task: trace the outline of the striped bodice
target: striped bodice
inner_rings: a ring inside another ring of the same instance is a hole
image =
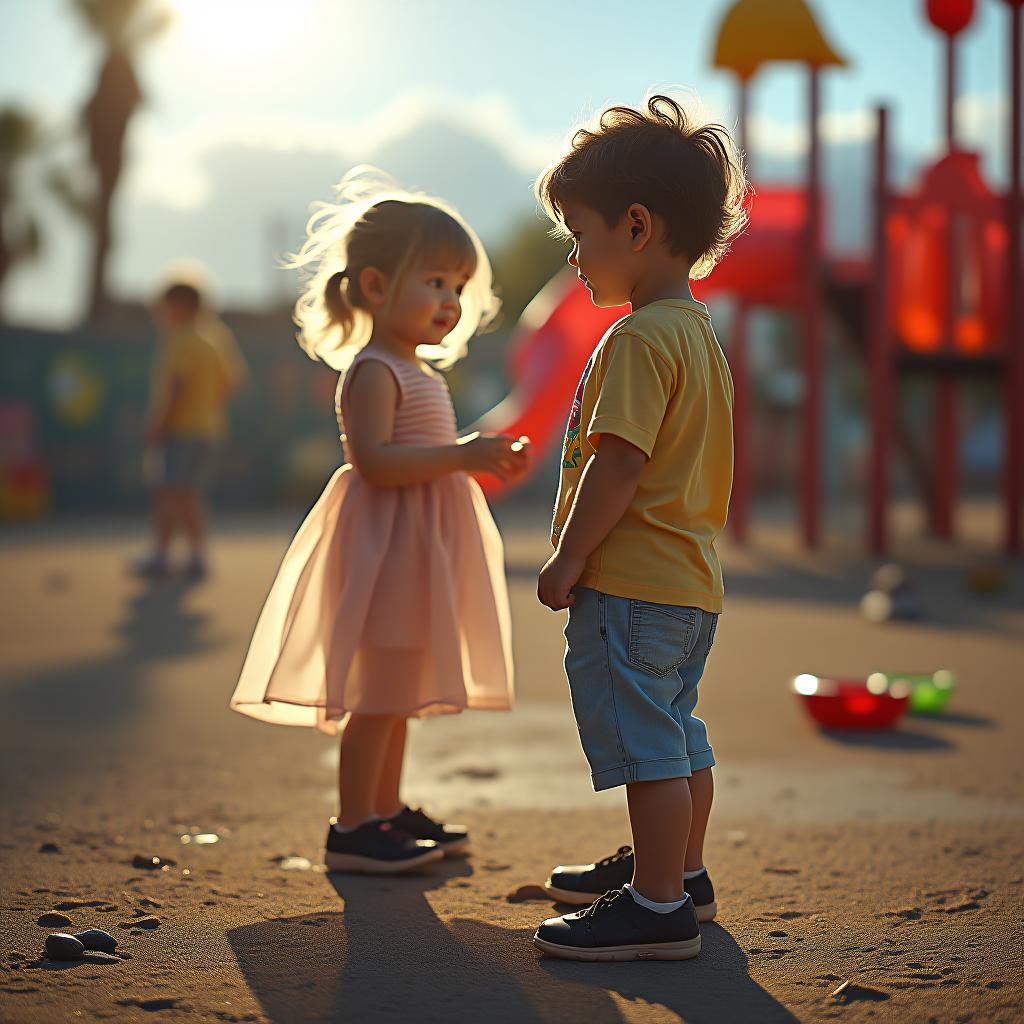
[[[453,444],[457,439],[455,414],[447,384],[443,376],[435,371],[426,371],[387,352],[375,349],[363,349],[355,358],[349,370],[339,380],[336,402],[336,410],[342,441],[346,441],[345,412],[347,403],[346,381],[351,378],[352,371],[364,360],[375,359],[386,364],[393,372],[398,383],[399,391],[392,442],[400,444],[438,445]]]

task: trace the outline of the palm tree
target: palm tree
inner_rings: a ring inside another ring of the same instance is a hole
[[[30,115],[12,106],[0,108],[0,290],[8,273],[18,261],[36,256],[40,245],[40,233],[37,221],[26,206],[17,186],[16,178],[19,166],[36,151],[39,141],[39,134],[36,122]]]
[[[95,171],[95,194],[93,204],[94,248],[87,318],[94,321],[101,316],[108,302],[106,279],[107,262],[112,242],[112,204],[124,163],[124,142],[129,122],[144,98],[133,67],[136,55],[143,45],[164,30],[170,19],[169,11],[154,8],[152,0],[72,0],[73,7],[102,44],[104,51],[95,87],[82,113],[82,122],[88,136],[90,158]]]

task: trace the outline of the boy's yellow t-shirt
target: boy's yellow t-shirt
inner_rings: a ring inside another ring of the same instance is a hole
[[[695,300],[660,300],[640,308],[615,324],[597,345],[577,389],[564,444],[560,485],[553,521],[552,542],[556,544],[572,507],[583,470],[599,445],[601,434],[615,434],[643,450],[648,457],[635,496],[623,517],[589,558],[578,585],[619,596],[721,612],[724,589],[714,541],[726,522],[733,475],[733,384],[728,364],[715,336],[706,306]]]
[[[218,441],[225,435],[227,426],[226,406],[229,395],[245,375],[245,365],[233,336],[227,327],[217,319],[199,321],[195,326],[175,331],[162,340],[158,348],[153,370],[151,416],[159,415],[169,401],[173,382],[179,380],[181,388],[167,424],[168,433],[177,436],[184,435]]]

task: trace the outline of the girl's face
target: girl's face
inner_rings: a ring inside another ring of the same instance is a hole
[[[454,329],[462,314],[461,293],[472,275],[466,267],[457,269],[428,266],[410,270],[404,274],[387,309],[383,314],[388,328],[398,337],[412,346],[424,344],[437,345]]]

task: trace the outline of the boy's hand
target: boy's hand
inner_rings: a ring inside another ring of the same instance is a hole
[[[575,604],[575,596],[571,594],[572,587],[578,582],[585,566],[585,559],[572,558],[557,550],[540,571],[537,590],[538,598],[542,604],[554,611],[562,610]]]

